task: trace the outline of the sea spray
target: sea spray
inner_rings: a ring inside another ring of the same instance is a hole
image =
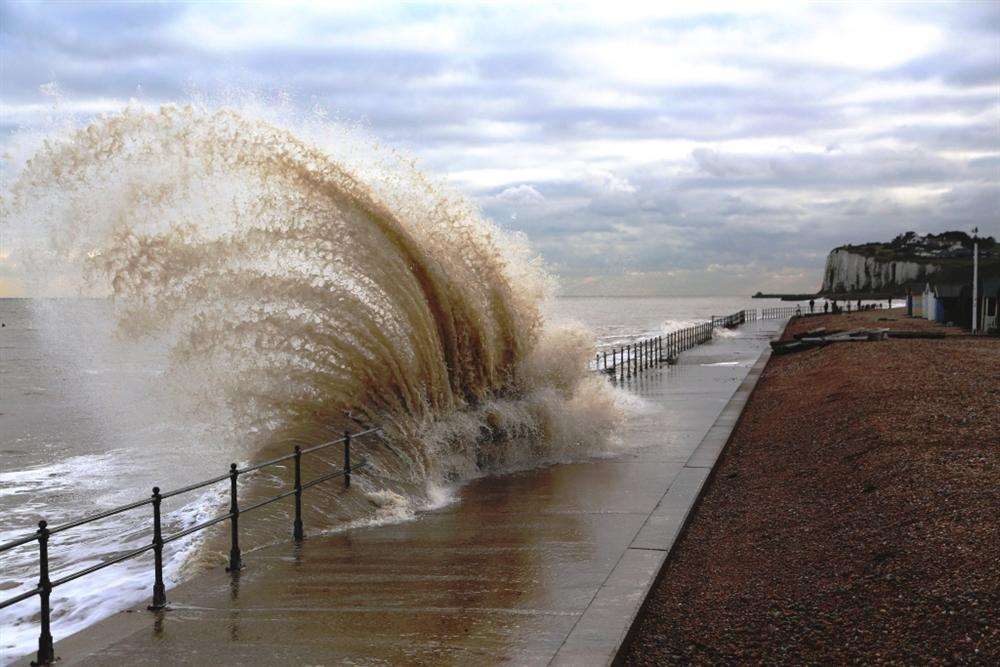
[[[128,446],[109,443],[107,471],[130,470],[111,484],[115,503],[139,498],[166,477],[186,483],[222,472],[226,460],[246,462],[338,437],[342,431],[381,425],[384,434],[356,442],[355,453],[371,462],[346,492],[336,481],[311,488],[305,495],[306,534],[397,521],[450,502],[458,484],[473,477],[607,453],[615,448],[613,432],[621,412],[621,393],[585,370],[593,339],[578,327],[554,329],[543,323],[539,308],[552,283],[523,241],[500,231],[463,198],[432,182],[409,162],[381,149],[351,154],[369,145],[333,127],[328,136],[347,139],[351,150],[321,148],[272,123],[233,111],[169,106],[154,110],[131,107],[74,131],[61,128],[12,168],[8,161],[2,205],[12,264],[31,293],[100,297],[79,307],[98,319],[111,318],[114,336],[92,335],[103,326],[83,326],[58,302],[35,301],[32,325],[57,358],[81,359],[101,372],[65,386]],[[60,637],[145,597],[149,563],[130,561],[105,571],[108,578],[56,590],[53,621]],[[149,542],[148,517],[125,514],[104,532],[69,533],[52,555],[62,572],[77,570],[110,553]],[[168,578],[174,582],[206,563],[221,563],[226,547],[224,534],[200,534],[170,549]],[[289,539],[289,509],[279,502],[241,520],[244,550]],[[171,532],[225,510],[224,487],[169,508],[164,522]],[[5,609],[5,658],[28,652],[34,637],[32,604]],[[241,494],[248,502],[288,485],[290,470],[279,467],[241,479]],[[19,591],[37,575],[30,552],[6,560],[4,585]],[[304,458],[304,478],[310,479],[338,465],[339,451]],[[159,362],[147,372],[115,361],[133,347]],[[120,459],[146,444],[166,449],[158,455]],[[70,507],[46,509],[53,520],[75,518]],[[314,122],[305,134],[321,134]]]
[[[382,425],[385,437],[363,443],[372,489],[426,499],[428,487],[484,474],[599,453],[607,448],[619,411],[607,383],[584,372],[593,342],[578,330],[546,331],[538,309],[550,281],[519,242],[502,233],[463,198],[448,193],[402,161],[389,170],[350,164],[274,125],[229,111],[169,106],[153,111],[133,107],[45,143],[24,166],[4,197],[5,217],[38,243],[22,245],[21,265],[31,268],[32,286],[71,285],[82,294],[111,295],[121,338],[160,341],[169,353],[170,371],[161,381],[175,387],[179,419],[215,420],[215,439],[247,445],[254,456],[329,439],[343,430]],[[353,520],[367,505],[344,497],[334,522]]]

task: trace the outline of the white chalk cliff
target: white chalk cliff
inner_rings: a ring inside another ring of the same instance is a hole
[[[842,248],[837,248],[829,253],[825,267],[822,291],[837,293],[863,291],[871,291],[875,292],[892,291],[898,287],[919,282],[938,270],[938,266],[932,263],[893,260],[884,261]]]

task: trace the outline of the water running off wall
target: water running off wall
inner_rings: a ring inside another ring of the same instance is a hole
[[[275,125],[234,111],[169,106],[155,111],[132,108],[49,139],[25,162],[4,193],[4,220],[17,237],[15,259],[34,291],[110,298],[114,340],[90,342],[110,350],[144,345],[162,351],[165,372],[153,376],[172,420],[202,424],[196,446],[231,448],[231,460],[251,460],[328,440],[345,429],[381,425],[385,436],[364,445],[370,465],[347,493],[315,494],[308,519],[313,530],[400,517],[440,501],[442,490],[475,476],[603,453],[610,446],[621,411],[613,388],[585,370],[594,342],[585,330],[547,327],[539,312],[550,282],[523,244],[501,232],[465,200],[436,186],[405,161],[345,161]],[[248,543],[287,539],[287,520],[262,521]],[[73,325],[40,311],[33,321],[44,328]],[[136,406],[119,401],[105,412],[124,415]],[[192,458],[191,481],[211,474]],[[91,394],[91,400],[120,401],[120,396]]]

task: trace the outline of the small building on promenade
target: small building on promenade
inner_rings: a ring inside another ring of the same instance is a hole
[[[918,291],[911,289],[907,297],[907,316],[922,318],[942,323],[950,323],[967,328],[971,328],[972,320],[972,287],[971,282],[965,284],[950,282],[926,282],[922,290]],[[977,297],[978,305],[976,316],[978,321],[978,330],[987,333],[996,333],[1000,328],[1000,275],[980,279]]]
[[[989,333],[1000,333],[1000,276],[981,280],[981,302],[979,311],[980,325],[980,330]]]
[[[929,283],[927,283],[921,297],[922,302],[921,307],[921,317],[936,322],[944,322],[944,302],[939,296],[936,288]]]

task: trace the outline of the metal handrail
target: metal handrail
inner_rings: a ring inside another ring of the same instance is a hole
[[[739,311],[725,316],[712,316],[709,321],[683,328],[667,334],[638,340],[632,343],[603,350],[595,355],[593,370],[606,374],[619,383],[636,376],[642,371],[656,366],[665,361],[671,363],[682,352],[712,339],[716,327],[731,328],[745,323],[766,319],[778,319],[801,314],[801,306],[788,306]]]
[[[614,380],[620,383],[637,375],[644,370],[654,367],[665,361],[671,363],[683,351],[712,339],[714,330],[718,326],[732,327],[759,319],[756,311],[741,310],[729,315],[718,317],[712,316],[710,320],[663,335],[642,339],[626,345],[617,346],[596,354],[594,362],[594,370],[608,374]]]
[[[50,624],[50,597],[51,589],[154,550],[154,586],[150,610],[163,610],[167,605],[163,575],[162,546],[227,520],[231,526],[231,544],[228,571],[237,571],[243,567],[238,538],[238,519],[240,515],[289,497],[295,496],[293,539],[298,542],[305,538],[302,521],[301,497],[302,491],[334,478],[343,476],[345,488],[349,488],[351,473],[365,467],[369,461],[363,456],[356,457],[361,461],[351,462],[351,440],[360,437],[379,434],[381,428],[372,428],[355,433],[345,432],[343,437],[303,449],[296,444],[292,453],[242,468],[232,462],[229,473],[163,493],[155,486],[150,497],[50,528],[45,520],[39,521],[38,531],[0,544],[0,554],[33,541],[39,544],[39,583],[37,587],[0,602],[0,610],[37,595],[41,598],[39,647],[34,664],[47,665],[55,661]],[[150,544],[129,550],[112,558],[54,580],[49,578],[48,541],[51,535],[152,504],[153,510],[153,538]],[[165,537],[162,533],[160,507],[162,500],[212,485],[226,480],[230,480],[230,509],[228,513],[207,520]],[[294,461],[294,483],[292,488],[243,508],[239,507],[237,477],[290,460]],[[340,444],[344,444],[344,462],[342,467],[307,482],[301,480],[301,456]]]

